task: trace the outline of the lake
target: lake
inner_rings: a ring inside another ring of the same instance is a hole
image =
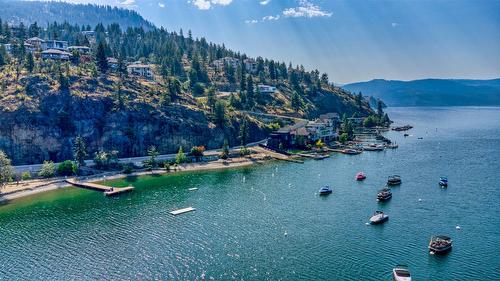
[[[133,185],[137,188],[131,193],[114,198],[107,198],[93,191],[68,188],[12,201],[0,207],[0,280],[297,280],[391,280],[391,270],[397,264],[408,264],[414,280],[500,280],[500,203],[500,190],[497,179],[500,168],[500,108],[445,107],[439,108],[388,108],[390,117],[399,125],[412,124],[415,128],[409,131],[410,136],[405,138],[402,132],[389,132],[385,135],[400,145],[398,149],[379,152],[368,152],[355,156],[335,154],[322,161],[309,160],[302,164],[278,162],[232,170],[185,173],[162,176],[150,176],[105,182],[113,186]],[[429,255],[427,247],[430,235],[444,234],[454,238],[453,250],[446,256]],[[386,203],[376,202],[377,191],[384,186],[388,175],[401,174],[404,184],[393,188],[393,199]],[[383,210],[391,217],[384,225],[368,226],[366,223],[374,210]],[[169,215],[170,210],[194,206],[197,211],[177,216]],[[318,197],[317,190],[326,183],[332,187],[333,193],[326,197]],[[450,183],[447,189],[440,188],[437,183],[441,175],[448,176]],[[354,177],[359,170],[368,174],[365,182],[355,182]],[[195,186],[198,191],[188,191]]]

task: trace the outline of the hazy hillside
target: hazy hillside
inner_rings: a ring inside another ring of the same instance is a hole
[[[134,11],[107,6],[101,6],[89,4],[73,4],[62,2],[15,1],[9,0],[0,0],[0,16],[3,20],[16,25],[22,22],[25,24],[36,22],[41,26],[45,26],[48,22],[57,22],[62,23],[66,21],[73,24],[94,26],[98,23],[102,23],[106,26],[112,23],[117,23],[124,27],[138,27],[151,28],[152,24],[144,19],[141,15]]]
[[[372,96],[382,99],[389,106],[441,106],[500,105],[500,79],[487,80],[447,79],[428,79],[409,81],[402,81],[377,79],[371,81],[348,84],[343,86],[343,88],[356,93],[361,92],[366,96]]]

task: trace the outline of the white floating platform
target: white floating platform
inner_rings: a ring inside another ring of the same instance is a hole
[[[188,191],[194,191],[198,190],[198,188],[189,188]]]
[[[174,211],[171,211],[170,214],[174,215],[178,215],[183,214],[189,212],[195,211],[196,209],[192,207],[188,207],[188,208],[179,209]]]

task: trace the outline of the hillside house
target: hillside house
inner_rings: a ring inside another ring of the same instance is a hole
[[[244,63],[245,69],[247,72],[254,73],[257,71],[257,63],[254,59],[248,58],[244,60]]]
[[[226,65],[228,65],[235,69],[240,65],[240,60],[236,58],[230,57],[224,57],[226,58],[219,59],[212,62],[212,66],[213,66],[217,69],[224,69]]]
[[[86,46],[69,46],[68,49],[69,52],[76,52],[80,54],[89,54],[90,52],[90,48]]]
[[[63,51],[67,51],[68,49],[68,43],[67,41],[51,40],[47,40],[43,42],[42,41],[41,46],[43,51],[51,49]]]
[[[259,92],[265,94],[272,94],[276,93],[277,89],[276,87],[267,85],[262,85],[262,84],[257,86]]]
[[[150,65],[144,64],[132,64],[127,66],[127,72],[132,75],[135,75],[143,77],[150,79],[153,78],[153,73]]]
[[[338,113],[327,113],[319,116],[319,120],[320,120],[325,123],[329,126],[335,128],[339,128],[340,126],[340,117]]]
[[[112,57],[108,57],[107,60],[107,62],[110,68],[113,69],[117,69],[118,67],[118,59]]]
[[[38,37],[33,37],[28,39],[25,42],[25,44],[28,44],[32,46],[37,50],[41,50],[42,48],[42,44],[46,41]]]
[[[59,50],[54,49],[50,49],[41,52],[41,58],[43,59],[62,60],[69,60],[71,56],[71,54],[67,52]]]

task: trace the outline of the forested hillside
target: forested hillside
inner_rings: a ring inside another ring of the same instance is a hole
[[[117,23],[123,27],[142,27],[148,29],[154,26],[135,11],[107,6],[102,6],[90,4],[73,4],[65,2],[45,1],[27,1],[5,0],[0,0],[0,18],[11,24],[17,25],[22,22],[27,25],[36,22],[43,26],[50,22],[60,22],[58,23],[68,22],[79,25],[88,25],[95,26],[98,22],[106,25]]]
[[[208,42],[203,38],[192,38],[191,32],[171,32],[164,29],[124,28],[118,24],[87,26],[51,23],[43,28],[37,23],[13,26],[3,21],[0,30],[0,108],[0,150],[4,150],[15,164],[38,163],[48,159],[56,161],[71,159],[74,139],[82,135],[90,155],[99,150],[115,150],[123,157],[144,155],[150,145],[156,145],[161,153],[176,152],[180,146],[187,148],[197,145],[213,148],[221,147],[225,139],[232,146],[263,139],[272,131],[284,124],[279,120],[256,120],[248,111],[311,118],[327,112],[337,112],[341,114],[365,116],[373,113],[366,102],[333,85],[326,75],[316,70],[308,71],[303,67],[258,57],[250,60],[245,55]],[[44,39],[66,40],[71,45],[90,47],[90,53],[81,53],[74,48],[68,60],[44,58],[47,54],[22,43],[34,36]],[[130,74],[126,67],[144,66],[151,70],[152,77]],[[232,58],[235,68],[230,63],[217,68],[214,64],[222,58]],[[262,93],[258,87],[263,84],[277,87],[273,93]],[[247,69],[247,62],[254,63]]]

